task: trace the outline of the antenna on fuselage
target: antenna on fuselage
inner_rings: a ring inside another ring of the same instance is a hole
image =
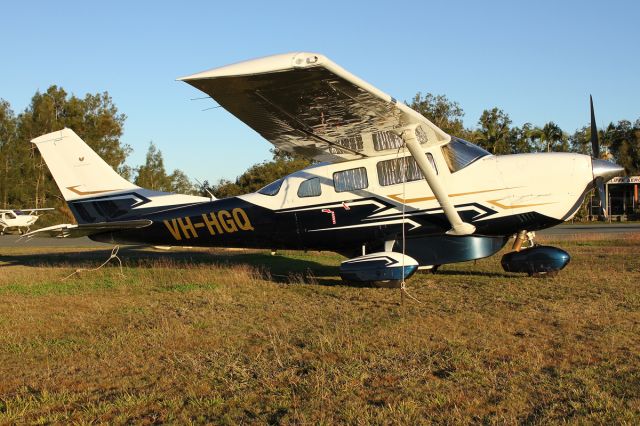
[[[209,194],[210,201],[213,201],[217,199],[212,193],[207,186],[204,185],[201,181],[196,178],[193,179],[200,185],[200,187],[203,189]]]

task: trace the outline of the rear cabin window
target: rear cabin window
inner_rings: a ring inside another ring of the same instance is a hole
[[[333,175],[334,188],[336,192],[344,192],[367,188],[368,184],[366,168],[362,167],[336,172]]]
[[[316,177],[317,178],[312,178],[308,179],[301,183],[298,189],[297,195],[302,198],[307,197],[313,197],[321,195],[321,190],[320,179]]]
[[[381,161],[377,163],[377,168],[379,184],[383,186],[398,184],[402,183],[403,181],[408,182],[419,180],[424,178],[424,177],[415,160],[412,156],[407,156],[405,157]],[[438,171],[435,162],[431,153],[427,153],[426,156],[437,175]],[[403,179],[403,175],[407,176]]]
[[[258,193],[265,195],[271,196],[275,196],[279,191],[283,182],[284,178],[281,178],[267,185],[259,190],[258,189]]]

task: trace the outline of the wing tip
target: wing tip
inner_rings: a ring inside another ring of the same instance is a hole
[[[197,73],[177,78],[176,81],[183,81],[187,82],[195,80],[210,79],[233,76],[262,74],[287,70],[295,68],[300,68],[316,66],[326,61],[327,58],[323,55],[317,53],[307,52],[291,52],[287,53],[272,55],[239,62],[211,69]]]

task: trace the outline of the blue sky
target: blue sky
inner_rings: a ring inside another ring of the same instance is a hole
[[[202,110],[213,105],[212,100],[189,100],[203,95],[175,78],[242,60],[289,51],[315,51],[323,54],[399,100],[409,100],[419,91],[445,95],[463,106],[466,126],[475,126],[482,110],[496,106],[507,111],[516,126],[528,121],[540,125],[553,120],[569,133],[588,123],[588,94],[594,95],[598,125],[602,127],[611,121],[640,119],[640,28],[640,1],[489,1],[405,2],[379,1],[352,2],[344,1],[244,1],[226,2],[204,1],[167,2],[157,1],[41,1],[4,3],[0,17],[0,33],[3,43],[0,65],[0,97],[10,102],[16,114],[24,109],[35,92],[55,83],[78,96],[108,90],[120,111],[127,115],[123,140],[135,150],[127,162],[134,166],[142,163],[150,140],[162,150],[168,171],[179,167],[192,178],[214,181],[220,178],[233,179],[252,164],[270,158],[268,142],[222,109]]]

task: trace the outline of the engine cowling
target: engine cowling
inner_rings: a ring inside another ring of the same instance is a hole
[[[557,247],[540,245],[508,253],[502,257],[501,262],[503,269],[508,272],[521,272],[529,274],[531,276],[554,275],[568,264],[570,260],[570,255],[565,251]]]
[[[397,252],[376,252],[350,259],[341,263],[340,270],[341,279],[347,281],[372,284],[377,285],[388,285],[392,286],[411,276],[417,271],[419,264],[415,259]]]

